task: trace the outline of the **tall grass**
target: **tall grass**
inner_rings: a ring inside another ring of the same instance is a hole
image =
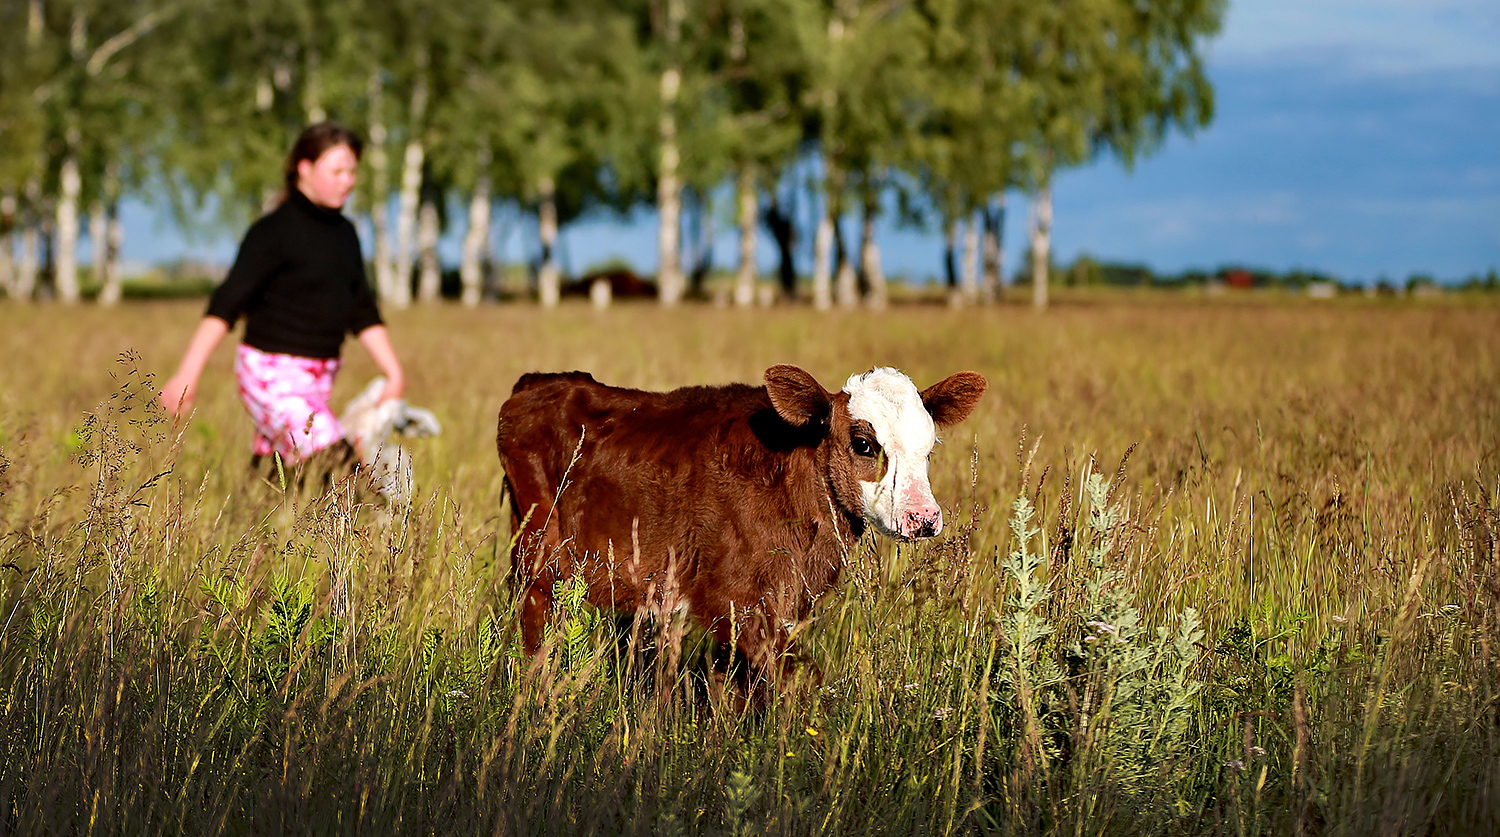
[[[1500,567],[1496,512],[1500,312],[1487,308],[1232,306],[1142,302],[1052,312],[909,310],[831,319],[804,312],[504,310],[410,312],[392,323],[418,401],[443,417],[447,435],[417,445],[419,499],[402,514],[381,510],[351,478],[325,492],[290,490],[247,473],[248,431],[220,356],[193,422],[174,427],[152,403],[152,370],[166,370],[197,313],[193,306],[149,305],[112,313],[0,308],[0,345],[10,362],[0,386],[0,748],[0,827],[12,832],[346,832],[1235,834],[1500,833]],[[934,489],[949,511],[946,535],[924,544],[859,543],[840,586],[798,630],[800,651],[823,675],[786,684],[788,699],[746,714],[715,705],[701,632],[679,622],[606,619],[567,595],[541,657],[518,654],[493,436],[495,412],[519,372],[584,367],[603,380],[647,388],[751,379],[777,361],[798,361],[830,386],[874,363],[901,365],[922,385],[963,367],[985,372],[993,389],[934,457]],[[353,395],[372,369],[355,355],[338,391]]]

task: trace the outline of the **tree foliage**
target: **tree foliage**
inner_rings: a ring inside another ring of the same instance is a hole
[[[0,235],[25,226],[43,231],[58,199],[167,198],[186,221],[211,202],[224,225],[241,226],[281,187],[281,160],[293,136],[309,122],[335,118],[370,136],[384,159],[354,211],[364,213],[416,176],[443,209],[478,193],[526,212],[550,212],[562,224],[594,211],[628,213],[659,199],[658,179],[670,176],[706,213],[743,213],[745,194],[771,204],[785,245],[809,222],[778,201],[801,192],[838,214],[863,209],[868,224],[896,195],[906,221],[962,223],[1009,191],[1043,189],[1057,170],[1110,155],[1128,167],[1159,148],[1166,134],[1206,126],[1214,107],[1201,50],[1223,21],[1225,0],[678,0],[490,2],[486,0],[335,0],[311,4],[282,0],[13,0],[0,10]],[[58,175],[71,165],[81,173],[82,190],[68,198]],[[742,191],[735,207],[716,206],[731,183]]]

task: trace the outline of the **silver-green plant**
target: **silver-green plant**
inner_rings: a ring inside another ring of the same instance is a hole
[[[1117,548],[1124,514],[1110,503],[1108,486],[1102,475],[1093,472],[1085,482],[1089,505],[1086,558],[1094,573],[1086,584],[1086,609],[1082,620],[1083,636],[1072,644],[1070,655],[1082,661],[1084,694],[1077,725],[1082,747],[1075,767],[1138,799],[1168,802],[1178,816],[1190,813],[1181,786],[1190,772],[1196,698],[1203,685],[1194,677],[1204,633],[1197,611],[1189,607],[1178,617],[1176,627],[1148,628],[1121,571],[1110,566],[1109,559]]]
[[[1014,588],[1007,598],[999,619],[1006,655],[997,672],[997,698],[1013,707],[1018,741],[1018,750],[1023,776],[1028,778],[1046,769],[1048,760],[1042,734],[1043,693],[1061,683],[1064,677],[1054,657],[1043,652],[1046,641],[1056,632],[1042,611],[1050,593],[1049,583],[1041,576],[1047,560],[1042,551],[1033,551],[1029,548],[1040,530],[1032,525],[1036,513],[1030,501],[1022,495],[1012,505],[1011,526],[1016,545],[1000,565],[1008,584]]]

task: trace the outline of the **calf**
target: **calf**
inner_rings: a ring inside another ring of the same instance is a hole
[[[808,615],[814,599],[835,584],[847,554],[867,527],[904,540],[934,536],[942,530],[942,513],[929,487],[928,458],[940,430],[968,417],[988,384],[977,372],[959,372],[920,392],[902,372],[886,367],[850,377],[841,392],[831,393],[798,366],[780,365],[766,369],[763,386],[689,387],[661,394],[606,386],[582,372],[522,375],[499,413],[497,444],[511,501],[513,529],[512,580],[522,595],[522,633],[527,650],[538,650],[557,580],[581,576],[592,606],[621,610],[686,610],[723,645],[735,642],[761,679],[784,669],[791,626]]]

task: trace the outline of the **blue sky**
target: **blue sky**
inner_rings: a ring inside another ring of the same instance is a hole
[[[1224,31],[1209,49],[1209,71],[1216,88],[1216,116],[1209,128],[1190,138],[1173,136],[1159,152],[1127,172],[1111,159],[1058,175],[1055,192],[1054,250],[1065,263],[1084,251],[1103,259],[1146,263],[1162,272],[1235,263],[1281,270],[1297,267],[1327,271],[1347,280],[1399,279],[1421,270],[1449,280],[1500,267],[1500,1],[1483,0],[1241,0],[1231,3]],[[655,270],[655,216],[643,211],[627,222],[601,217],[571,225],[562,232],[566,266],[577,271],[610,257],[625,258],[646,273]],[[232,258],[237,233],[191,243],[147,207],[127,206],[125,258],[138,263],[193,255],[223,262]],[[921,280],[940,271],[941,241],[934,232],[886,228],[881,237],[887,272]],[[1025,239],[1026,196],[1012,194],[1005,233],[1008,269],[1017,264]],[[500,248],[505,259],[519,259],[532,249],[513,218]],[[715,252],[719,265],[733,264],[736,243],[725,213]],[[774,264],[774,251],[763,245],[758,259],[768,271]],[[456,232],[445,237],[445,258],[456,259]]]

